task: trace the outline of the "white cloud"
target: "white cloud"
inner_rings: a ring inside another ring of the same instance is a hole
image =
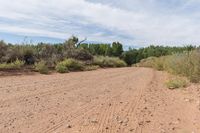
[[[107,41],[109,42],[117,40],[129,44],[152,44],[150,43],[169,44],[200,43],[200,39],[199,37],[200,31],[199,19],[200,15],[191,9],[194,6],[200,4],[197,0],[169,0],[169,3],[165,2],[161,3],[157,0],[126,0],[110,1],[106,0],[94,2],[82,0],[9,0],[0,0],[1,7],[0,10],[0,30],[4,32],[25,35],[41,36],[61,38],[66,38],[73,34],[83,38],[86,37],[92,41],[99,41],[103,42]],[[1,22],[1,20],[7,20],[7,22]],[[93,28],[94,26],[98,27],[97,29]]]

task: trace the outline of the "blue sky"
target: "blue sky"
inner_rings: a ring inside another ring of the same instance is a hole
[[[146,46],[151,44],[170,45],[200,44],[200,7],[200,0],[13,0],[0,0],[0,40],[2,39],[7,42],[18,43],[24,42],[24,37],[26,41],[39,42],[41,41],[46,42],[61,42],[73,35],[77,36],[81,39],[86,38],[90,41],[110,43],[114,41],[120,41],[125,45],[139,47]]]

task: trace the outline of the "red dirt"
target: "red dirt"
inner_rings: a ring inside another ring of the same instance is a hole
[[[42,75],[38,74],[34,75],[14,76],[0,77],[0,133],[118,133],[127,133],[131,132],[136,133],[200,133],[200,92],[199,85],[192,85],[185,89],[170,90],[165,87],[164,83],[168,77],[168,75],[162,72],[158,72],[147,68],[121,68],[119,69],[103,69],[95,71],[85,72],[80,72],[65,74]]]

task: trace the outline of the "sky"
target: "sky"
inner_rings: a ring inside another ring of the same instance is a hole
[[[23,41],[38,42],[50,42],[54,43],[61,42],[74,35],[80,38],[80,40],[86,38],[88,42],[94,42],[111,43],[114,41],[118,41],[127,46],[140,47],[147,46],[151,44],[175,46],[173,45],[200,44],[200,0],[0,0],[0,40],[5,40],[6,42],[17,43],[22,43]]]

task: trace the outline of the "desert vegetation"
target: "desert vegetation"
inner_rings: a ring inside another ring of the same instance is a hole
[[[64,73],[72,71],[80,71],[95,70],[100,67],[104,68],[111,67],[123,67],[130,66],[139,62],[144,62],[149,61],[156,59],[156,69],[160,70],[164,69],[161,60],[167,57],[162,57],[160,56],[165,56],[170,55],[178,52],[180,56],[186,55],[181,53],[186,52],[193,51],[197,47],[190,46],[180,47],[176,47],[150,46],[145,48],[135,49],[129,48],[128,50],[124,50],[122,44],[118,42],[114,42],[111,44],[100,44],[84,43],[85,40],[81,41],[76,37],[72,36],[71,38],[62,43],[56,44],[41,43],[35,44],[29,44],[25,43],[21,44],[8,44],[3,41],[0,41],[0,70],[17,69],[19,70],[25,67],[31,70],[39,72],[43,74],[48,74],[50,71],[55,70],[60,73]],[[197,75],[192,74],[190,77],[192,80],[196,80]],[[172,64],[177,61],[171,60]],[[155,57],[160,57],[160,60]],[[194,71],[197,71],[195,66]],[[197,56],[192,54],[191,56]],[[178,56],[178,54],[175,55]]]
[[[168,88],[171,89],[183,88],[187,86],[188,84],[187,80],[183,78],[179,77],[175,77],[177,78],[173,78],[169,80],[165,83]]]
[[[178,53],[166,56],[158,57],[153,57],[142,60],[141,61],[138,65],[137,63],[138,66],[149,67],[156,68],[154,69],[160,70],[164,70],[175,75],[183,76],[188,78],[191,82],[197,83],[200,82],[200,53],[199,49],[196,49],[196,50],[184,52],[182,53]]]

